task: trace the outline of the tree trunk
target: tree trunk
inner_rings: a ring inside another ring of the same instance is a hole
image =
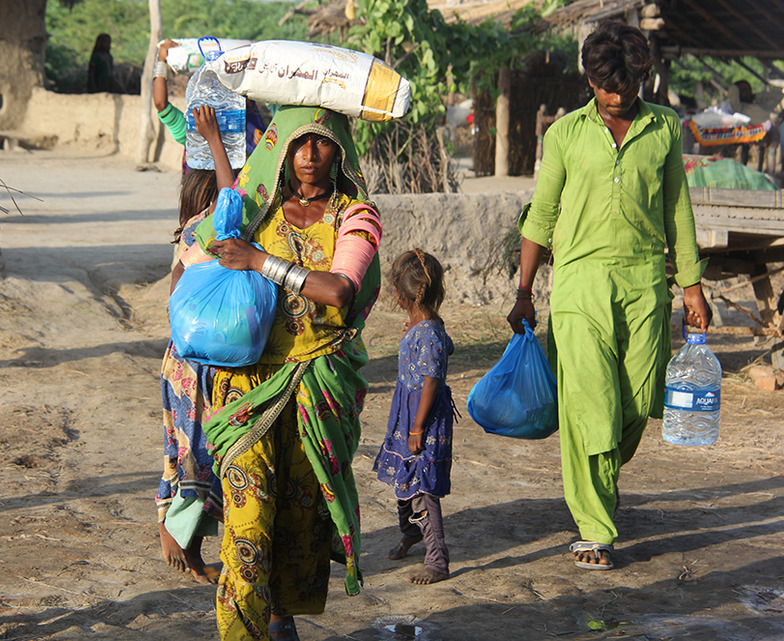
[[[44,75],[44,55],[46,43],[45,13],[47,0],[28,0],[24,2],[12,2],[8,0],[0,0],[0,71],[0,130],[18,129],[23,122],[33,87],[43,85]],[[5,277],[5,262],[0,252],[0,278]]]
[[[160,4],[160,0],[149,0],[150,28],[150,40],[141,81],[141,107],[139,145],[137,151],[137,163],[144,166],[149,160],[149,152],[155,136],[155,131],[152,124],[152,111],[153,107],[152,94],[152,79],[154,67],[157,57],[157,45],[162,38],[162,26]]]
[[[512,74],[509,68],[499,70],[498,83],[499,94],[496,103],[496,125],[495,176],[509,176],[509,135],[511,80]]]
[[[23,2],[13,2],[9,0],[0,0],[0,7],[0,77],[0,130],[17,129],[22,125],[33,87],[44,85],[44,57],[46,42],[45,14],[46,10],[46,0],[27,0]]]

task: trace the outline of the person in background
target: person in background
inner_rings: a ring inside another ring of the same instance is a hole
[[[171,339],[163,358],[160,378],[162,399],[164,435],[164,469],[156,497],[162,555],[168,565],[182,572],[190,572],[197,581],[203,583],[217,583],[218,571],[214,566],[205,564],[201,554],[203,537],[217,535],[218,523],[223,517],[221,481],[212,473],[213,457],[207,450],[206,438],[201,425],[211,408],[214,368],[181,357]],[[217,170],[193,170],[185,178],[180,191],[179,223],[174,239],[176,243],[175,264],[172,275],[172,291],[181,271],[181,262],[188,249],[195,244],[195,228],[210,213],[220,188],[231,186],[234,178],[212,108],[203,106],[194,111],[197,130],[207,139]]]
[[[667,283],[666,258],[672,264],[675,282],[683,289],[684,322],[705,332],[713,316],[700,285],[704,262],[699,259],[693,215],[682,157],[682,125],[673,110],[642,101],[637,94],[654,61],[646,38],[636,27],[605,21],[583,42],[582,63],[595,97],[584,107],[556,121],[545,133],[543,158],[532,202],[522,213],[521,274],[516,303],[507,318],[514,332],[523,333],[523,318],[533,328],[536,322],[532,286],[544,249],[550,247],[554,258],[550,322],[556,348],[560,443],[565,500],[583,539],[570,546],[577,567],[604,571],[613,568],[613,545],[619,535],[613,519],[619,500],[617,485],[621,468],[634,455],[650,416],[662,417],[666,366],[671,355],[670,338],[671,294]]]
[[[111,35],[102,33],[97,36],[88,65],[87,82],[87,93],[93,93],[102,92],[119,93],[119,88],[114,77],[113,58],[110,52],[111,46]]]
[[[449,578],[449,555],[444,536],[440,499],[450,492],[450,478],[454,412],[451,390],[446,384],[448,357],[455,349],[438,313],[444,297],[443,268],[436,258],[418,248],[402,253],[393,264],[390,277],[396,301],[408,316],[406,333],[399,347],[398,374],[388,424],[386,436],[373,466],[379,480],[393,487],[397,498],[398,516],[402,539],[389,553],[390,560],[404,559],[412,545],[424,539],[426,548],[423,570],[410,577],[409,582],[425,585]]]
[[[784,96],[781,89],[776,87],[771,87],[757,94],[752,91],[751,84],[745,80],[739,80],[729,88],[727,96],[727,103],[731,111],[741,113],[749,117],[751,125],[767,124],[769,128],[761,146],[760,153],[770,153],[772,161],[775,157],[775,153],[780,147],[782,164],[784,161],[784,129],[781,125],[781,121],[784,116]],[[749,157],[749,145],[742,145],[740,159],[743,164],[747,164]],[[768,170],[772,172],[776,170],[774,161],[769,163]],[[761,160],[758,165],[763,165]]]
[[[756,102],[756,97],[752,90],[751,84],[745,80],[741,80],[734,83],[728,90],[727,99],[732,112],[741,113],[749,117],[751,125],[759,125],[772,118],[770,111]]]

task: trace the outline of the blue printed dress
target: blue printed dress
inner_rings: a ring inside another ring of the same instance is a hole
[[[373,467],[379,480],[393,486],[398,499],[409,499],[420,492],[442,497],[450,493],[450,480],[454,409],[450,388],[445,383],[449,356],[453,351],[453,343],[440,320],[425,320],[412,327],[402,339],[399,350],[398,373],[389,417],[387,433]],[[440,379],[441,383],[424,429],[423,440],[425,450],[416,456],[412,455],[408,445],[409,430],[414,421],[420,401],[424,376]]]

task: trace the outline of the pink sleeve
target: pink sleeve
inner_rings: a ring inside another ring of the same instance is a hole
[[[354,286],[355,292],[359,292],[362,280],[373,258],[377,252],[382,234],[382,228],[378,213],[367,204],[357,204],[346,210],[344,220],[338,231],[335,247],[335,251],[330,272],[343,275],[349,279]],[[361,236],[355,232],[365,232],[372,238],[372,242]]]

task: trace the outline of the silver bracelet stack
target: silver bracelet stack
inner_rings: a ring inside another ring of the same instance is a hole
[[[282,285],[288,267],[291,263],[270,254],[265,261],[260,271],[261,275],[267,278],[277,284]]]
[[[304,285],[305,280],[309,273],[309,270],[294,264],[292,266],[286,274],[283,286],[290,291],[296,294],[300,293]]]
[[[269,255],[265,261],[260,271],[261,275],[281,286],[296,294],[300,293],[302,289],[309,270],[273,255]]]
[[[169,65],[164,61],[159,60],[155,62],[153,73],[153,78],[160,77],[166,78],[168,74]]]

